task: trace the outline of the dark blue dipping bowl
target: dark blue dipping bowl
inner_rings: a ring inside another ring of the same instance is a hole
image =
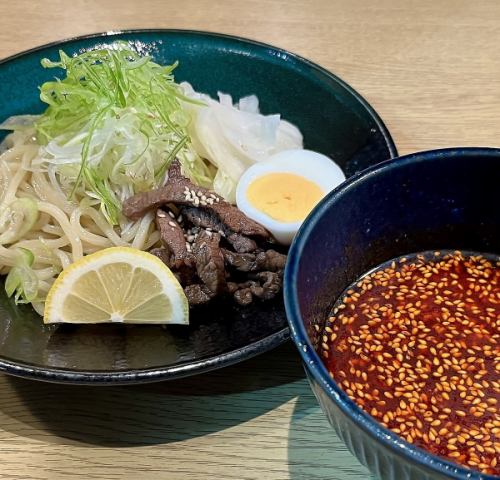
[[[402,480],[454,479],[483,480],[500,478],[470,470],[444,460],[408,443],[384,427],[358,407],[330,377],[316,350],[322,328],[335,301],[346,287],[367,271],[394,257],[420,251],[436,249],[456,249],[500,254],[500,149],[461,148],[418,153],[380,164],[352,177],[326,197],[307,218],[292,245],[285,274],[285,304],[292,337],[302,357],[313,391],[332,425],[354,455],[375,474],[383,479]],[[319,333],[314,329],[319,324]]]

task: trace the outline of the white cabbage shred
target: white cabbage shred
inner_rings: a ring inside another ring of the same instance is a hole
[[[303,148],[303,138],[297,127],[275,115],[264,115],[260,113],[258,98],[254,95],[242,98],[235,105],[230,95],[218,92],[219,102],[206,95],[196,92],[188,82],[180,83],[186,96],[204,103],[204,106],[190,103],[183,104],[192,117],[187,128],[194,148],[200,156],[210,161],[217,169],[213,187],[216,192],[230,202],[235,204],[235,192],[238,181],[244,171],[254,163],[266,161],[270,156],[283,150]]]

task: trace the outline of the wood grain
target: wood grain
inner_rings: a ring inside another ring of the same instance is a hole
[[[118,29],[149,27],[202,29],[244,36],[273,44],[305,56],[338,74],[370,101],[391,130],[400,153],[456,145],[499,146],[500,64],[497,60],[500,41],[500,3],[495,0],[476,2],[465,0],[377,0],[367,1],[317,0],[182,0],[43,0],[1,0],[0,58],[45,43],[81,34]],[[137,479],[305,479],[359,480],[368,478],[367,471],[352,458],[327,424],[304,378],[298,357],[290,345],[235,367],[185,381],[138,387],[113,387],[98,389],[48,385],[0,376],[0,479]]]
[[[0,377],[0,478],[13,479],[61,480],[82,477],[88,479],[305,479],[363,479],[368,477],[366,470],[356,462],[330,428],[305,380],[300,362],[293,346],[288,344],[268,354],[233,367],[197,377],[174,382],[134,387],[105,387],[101,388],[66,386],[38,383],[4,376]]]
[[[0,20],[0,57],[44,43],[85,33],[139,27],[190,28],[236,34],[274,44],[307,57],[338,74],[369,100],[387,124],[402,154],[419,150],[457,145],[496,146],[500,144],[497,118],[500,108],[500,62],[496,61],[500,42],[500,4],[495,0],[472,2],[465,0],[375,0],[371,1],[325,0],[186,0],[180,2],[173,0],[20,0],[13,2],[2,0],[2,4],[8,5]]]

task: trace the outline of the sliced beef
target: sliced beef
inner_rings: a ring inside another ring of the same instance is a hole
[[[181,284],[182,286],[186,286],[196,282],[197,281],[195,265],[193,259],[187,259],[184,261],[175,260],[175,259],[166,248],[157,248],[150,250],[150,253],[156,256],[171,269],[174,275]]]
[[[270,236],[266,229],[256,222],[250,219],[236,207],[225,201],[219,196],[205,188],[194,185],[185,177],[181,175],[179,162],[175,161],[170,168],[168,180],[164,187],[152,191],[136,194],[125,201],[122,208],[124,215],[133,220],[139,219],[148,211],[169,203],[180,205],[200,207],[212,213],[231,231],[248,236],[254,236],[268,240]]]
[[[286,256],[272,249],[268,250],[260,251],[256,253],[237,253],[226,249],[221,249],[226,262],[237,270],[243,272],[252,272],[264,270],[274,272],[278,272],[284,269],[286,261]]]
[[[253,291],[254,291],[261,286],[255,281],[244,281],[239,283],[233,282],[228,282],[228,292],[233,295],[234,300],[240,305],[244,306],[248,305],[252,302],[254,298]]]
[[[164,210],[158,209],[156,216],[156,222],[160,235],[163,247],[162,251],[157,251],[156,254],[176,275],[182,285],[189,285],[195,281],[196,271],[195,258],[193,254],[189,252],[183,230],[177,221],[169,215]]]
[[[242,288],[238,290],[234,293],[233,297],[238,304],[244,306],[246,306],[252,303],[254,297],[253,296],[251,289],[251,287],[245,287],[247,288]]]
[[[228,289],[237,303],[243,306],[248,305],[253,301],[254,297],[264,300],[269,300],[275,297],[280,292],[282,282],[280,273],[267,271],[263,272],[259,272],[252,275],[253,280],[248,280],[240,283],[232,282],[228,282]]]
[[[168,170],[168,180],[172,180],[176,178],[185,178],[182,173],[181,166],[180,162],[176,159],[171,164]]]
[[[214,212],[201,207],[182,207],[181,210],[182,215],[190,222],[196,226],[214,231],[224,236],[237,252],[245,253],[254,251],[257,247],[257,244],[254,240],[239,233],[234,232],[225,225]]]
[[[209,302],[213,297],[228,291],[240,305],[248,305],[255,298],[266,300],[274,297],[281,287],[281,278],[279,274],[283,269],[286,257],[274,250],[260,251],[252,253],[241,253],[220,247],[221,238],[226,229],[211,212],[205,212],[201,215],[196,214],[202,209],[192,207],[183,207],[180,211],[183,218],[183,226],[191,224],[195,226],[185,232],[180,224],[164,210],[158,209],[156,219],[164,247],[151,251],[171,268],[185,289],[190,305],[198,305]],[[227,282],[226,264],[239,271],[248,273],[248,279],[240,283]],[[222,229],[218,231],[213,231],[218,227]]]
[[[189,305],[193,306],[205,304],[209,302],[215,295],[206,285],[198,284],[193,284],[185,287],[184,291],[188,300]]]
[[[268,250],[264,250],[258,253],[256,259],[257,266],[257,270],[261,270],[273,272],[279,272],[284,270],[286,262],[287,256],[272,249]]]
[[[171,188],[162,187],[154,190],[139,193],[125,200],[122,205],[122,211],[125,216],[135,221],[143,217],[148,211],[157,209],[168,203],[176,203],[171,191]],[[179,195],[179,200],[185,197],[183,195]]]
[[[221,294],[226,288],[226,274],[223,256],[219,245],[221,236],[217,233],[209,232],[202,230],[198,235],[192,247],[192,252],[196,260],[196,269],[198,276],[205,285],[215,294]]]
[[[225,260],[228,265],[242,272],[248,272],[255,271],[256,263],[256,255],[252,253],[237,253],[226,249],[221,249]]]
[[[156,215],[156,221],[157,227],[160,233],[161,240],[164,247],[176,261],[178,260],[182,261],[190,257],[186,244],[183,230],[175,219],[168,215],[168,213],[161,209],[158,209]]]
[[[275,297],[279,293],[281,289],[282,283],[282,276],[277,272],[263,271],[255,274],[256,278],[258,279],[262,288],[262,291],[259,295],[255,294],[255,295],[264,300],[268,300]]]
[[[205,209],[197,207],[188,206],[184,206],[180,208],[181,215],[195,226],[207,229],[208,228],[224,236],[227,234],[227,227],[221,222],[219,218],[215,213]]]
[[[160,248],[155,248],[149,251],[149,252],[157,257],[166,265],[170,268],[171,268],[170,261],[171,256],[169,251],[162,247]]]
[[[257,243],[252,239],[244,235],[237,233],[233,232],[226,237],[228,242],[232,245],[236,252],[241,253],[246,253],[255,251],[257,248]]]
[[[139,194],[124,202],[123,213],[131,219],[138,219],[148,211],[156,208],[156,222],[163,246],[150,251],[169,267],[184,288],[190,306],[206,304],[219,295],[231,295],[239,305],[248,305],[256,299],[268,300],[280,293],[286,256],[273,249],[273,240],[268,232],[260,225],[247,217],[239,210],[214,193],[194,185],[182,175],[179,162],[175,161],[169,170],[169,176],[165,186],[154,191]]]
[[[228,281],[227,284],[227,289],[228,293],[232,295],[233,294],[237,291],[250,285],[250,283],[248,282],[243,282],[239,283],[232,281]],[[248,284],[248,285],[245,284],[249,283]]]

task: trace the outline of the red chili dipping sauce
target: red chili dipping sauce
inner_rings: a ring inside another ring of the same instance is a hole
[[[457,252],[428,252],[396,259],[381,266],[361,278],[346,291],[335,305],[323,331],[321,354],[330,374],[351,399],[385,426],[406,440],[430,452],[467,467],[489,474],[500,475],[500,258]]]

